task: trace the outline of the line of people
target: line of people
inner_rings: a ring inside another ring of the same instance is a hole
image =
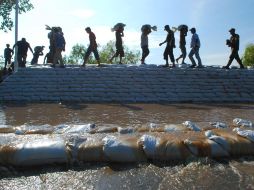
[[[189,30],[187,25],[181,25],[177,28],[172,27],[172,30],[169,25],[165,25],[163,29],[167,32],[167,36],[165,40],[158,45],[161,46],[166,43],[166,45],[163,56],[166,63],[163,67],[172,67],[172,68],[176,67],[175,62],[179,62],[180,58],[182,60],[181,64],[186,64],[185,60],[187,56],[186,45],[186,38],[188,31],[192,33],[191,41],[190,45],[191,49],[188,55],[191,62],[191,68],[197,67],[198,68],[203,68],[202,62],[199,54],[199,50],[201,46],[200,40],[195,28],[192,28]],[[64,65],[62,55],[62,51],[65,51],[65,47],[66,43],[61,27],[51,27],[47,26],[46,29],[50,31],[48,35],[49,40],[50,44],[49,48],[50,50],[45,57],[48,63],[52,63],[52,67],[56,67],[56,64],[60,63],[60,67],[64,68]],[[17,58],[19,67],[25,67],[28,49],[34,54],[31,64],[37,64],[39,56],[44,54],[43,53],[44,46],[35,46],[34,51],[24,37],[21,40],[14,44],[13,49],[14,49],[16,45],[18,50],[17,54]],[[228,69],[232,63],[234,59],[240,64],[240,68],[244,68],[238,52],[239,50],[239,46],[240,36],[235,33],[235,29],[231,28],[229,31],[231,35],[230,39],[227,40],[226,43],[231,49],[231,54],[227,65],[222,68]],[[113,59],[119,56],[120,58],[119,64],[122,64],[122,59],[124,56],[124,50],[122,37],[124,37],[124,28],[126,25],[122,23],[117,23],[111,30],[115,32],[115,36],[116,40],[115,43],[116,51],[113,56],[109,60],[109,62],[112,63]],[[150,52],[149,47],[148,36],[152,31],[157,31],[157,27],[146,24],[142,26],[141,31],[141,47],[142,51],[141,64],[145,64],[145,60]],[[98,64],[100,67],[100,58],[97,47],[98,47],[95,34],[92,31],[90,27],[86,27],[85,30],[88,34],[90,43],[84,57],[82,67],[85,66],[91,53],[93,53]],[[181,55],[175,59],[173,51],[176,46],[174,34],[177,29],[180,33],[179,47],[181,51]],[[7,64],[11,64],[11,59],[13,51],[7,43],[4,53],[5,60],[5,64],[4,69],[6,69]],[[169,64],[169,57],[172,64],[171,66]],[[197,64],[194,58],[194,54],[197,60]]]
[[[172,64],[172,68],[176,67],[175,62],[176,60],[177,64],[181,58],[182,60],[181,64],[186,64],[185,60],[187,56],[186,45],[186,38],[188,31],[188,26],[184,25],[181,25],[177,28],[173,28],[174,30],[170,29],[170,25],[165,25],[163,29],[167,32],[167,36],[165,40],[158,45],[161,46],[166,43],[166,47],[163,55],[166,62],[165,67],[169,67],[169,57]],[[200,58],[199,51],[201,44],[198,34],[196,32],[196,28],[191,28],[190,31],[192,34],[190,46],[191,49],[188,55],[191,62],[191,68],[202,68],[204,67]],[[231,49],[231,54],[227,65],[222,67],[228,70],[234,59],[239,63],[241,69],[244,67],[238,53],[239,49],[240,37],[239,35],[235,33],[235,29],[231,28],[229,31],[231,35],[230,39],[225,42]],[[108,61],[111,62],[116,57],[120,56],[120,60],[119,64],[122,64],[122,59],[124,56],[124,51],[123,46],[122,37],[124,37],[124,28],[126,25],[122,23],[117,23],[111,31],[115,31],[116,43],[115,42],[116,51],[112,58]],[[145,60],[147,56],[148,56],[150,52],[149,48],[148,35],[153,31],[151,30],[157,31],[157,26],[152,26],[147,24],[142,26],[141,31],[142,31],[141,38],[141,45],[142,53],[141,64],[145,64]],[[96,59],[99,67],[100,65],[100,60],[97,48],[96,37],[89,26],[85,29],[89,36],[90,43],[83,62],[82,66],[85,66],[91,53],[93,52]],[[174,33],[176,30],[180,30],[180,36],[179,47],[181,51],[181,55],[175,59],[173,51],[175,47],[175,40]],[[197,64],[194,58],[194,54],[197,60]]]

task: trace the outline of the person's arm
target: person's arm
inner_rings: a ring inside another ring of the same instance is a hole
[[[166,43],[167,42],[167,38],[165,41],[160,43],[159,46],[160,46]]]
[[[32,53],[33,55],[33,51],[29,43],[28,46],[28,47]]]

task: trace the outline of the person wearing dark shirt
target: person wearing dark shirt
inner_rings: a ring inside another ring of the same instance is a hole
[[[29,43],[27,42],[25,38],[22,38],[20,42],[19,40],[15,45],[14,43],[13,49],[17,46],[18,51],[17,52],[17,59],[19,67],[26,67],[26,61],[28,49],[30,49],[31,52],[33,53],[33,52],[32,48],[31,48]]]
[[[228,64],[222,68],[229,69],[229,67],[235,58],[236,60],[239,64],[241,69],[245,68],[244,67],[244,65],[243,65],[238,53],[239,49],[240,40],[240,36],[239,35],[235,33],[235,29],[233,28],[232,27],[229,31],[231,35],[231,36],[230,40],[227,40],[227,44],[230,48],[231,46],[231,54],[229,58]]]
[[[187,35],[188,29],[188,27],[184,25],[182,25],[182,27],[180,29],[180,36],[179,47],[181,51],[182,54],[176,59],[177,64],[178,62],[182,57],[182,64],[185,64],[185,62],[184,62],[187,55],[186,48],[186,39],[185,39]],[[184,26],[186,27],[183,27]]]
[[[165,41],[159,44],[159,46],[164,45],[162,44],[167,43],[167,45],[164,52],[164,58],[166,61],[165,67],[168,67],[169,65],[168,60],[168,56],[169,56],[172,63],[173,64],[172,67],[175,67],[175,60],[173,52],[173,50],[175,47],[175,43],[174,32],[170,29],[169,25],[165,25],[164,30],[168,32],[167,37]]]
[[[89,39],[90,43],[85,55],[83,65],[81,66],[85,66],[91,53],[93,52],[94,55],[96,60],[97,60],[98,66],[100,66],[100,59],[97,48],[96,37],[94,33],[92,32],[90,27],[88,27],[85,29],[86,31],[89,35]]]
[[[40,56],[44,55],[43,54],[44,46],[36,46],[34,49],[33,57],[31,61],[31,65],[38,64],[39,55]]]
[[[120,54],[120,60],[119,64],[122,64],[122,57],[124,57],[124,50],[122,41],[122,37],[124,36],[123,30],[124,32],[124,27],[120,27],[116,30],[115,34],[116,38],[116,52],[110,60],[111,63],[114,58],[119,56]]]
[[[7,64],[10,65],[11,65],[11,59],[13,54],[13,50],[11,49],[9,44],[6,44],[6,47],[4,51],[4,55],[5,61],[4,70],[6,70]]]
[[[58,31],[55,33],[54,41],[55,47],[54,47],[55,49],[53,61],[52,67],[54,68],[58,63],[60,64],[60,68],[64,68],[65,67],[64,64],[62,56],[62,51],[65,51],[65,47],[66,43],[64,36],[64,35],[61,28],[60,27],[56,30]]]

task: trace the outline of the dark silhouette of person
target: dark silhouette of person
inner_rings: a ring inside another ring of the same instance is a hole
[[[47,56],[47,63],[51,63],[53,64],[55,54],[56,50],[56,42],[55,38],[57,33],[60,28],[61,27],[49,27],[47,24],[46,26],[46,30],[50,30],[49,34],[48,32],[49,45],[50,43],[49,48],[49,54]]]
[[[141,33],[142,31],[141,38],[141,45],[142,53],[141,64],[145,64],[145,60],[146,58],[149,54],[150,53],[149,48],[149,42],[148,35],[153,31],[151,30],[156,31],[157,31],[157,26],[152,26],[148,24],[141,26]]]
[[[14,43],[13,49],[17,46],[18,51],[17,52],[17,59],[19,67],[26,67],[26,61],[28,49],[33,53],[33,52],[32,48],[31,48],[29,43],[27,42],[25,38],[22,38],[22,39],[15,44]]]
[[[10,44],[6,44],[6,48],[4,50],[4,55],[5,61],[4,70],[6,70],[7,64],[10,65],[11,65],[11,59],[13,55],[13,51],[10,47]]]
[[[174,32],[170,29],[169,25],[165,25],[164,28],[164,30],[168,32],[167,37],[165,41],[159,44],[159,46],[164,45],[162,44],[167,43],[164,53],[164,60],[166,60],[166,65],[165,63],[164,67],[168,67],[169,65],[168,60],[168,56],[169,56],[172,63],[173,64],[172,67],[175,67],[175,60],[173,52],[173,50],[175,47],[175,41]]]
[[[31,61],[31,65],[38,64],[39,55],[40,56],[45,55],[43,54],[44,46],[36,46],[34,49],[33,57]]]
[[[122,57],[126,56],[124,54],[124,50],[123,46],[122,37],[124,37],[124,25],[121,26],[121,25],[118,27],[117,28],[115,31],[116,41],[115,47],[116,45],[116,51],[112,58],[108,61],[111,62],[112,62],[112,60],[116,57],[120,56],[120,60],[119,64],[122,64]]]
[[[64,64],[62,56],[62,51],[65,51],[65,47],[66,43],[63,32],[62,33],[62,28],[59,27],[56,31],[56,32],[54,36],[55,51],[54,54],[53,63],[52,67],[56,67],[54,66],[58,63],[60,64],[60,68],[64,68],[65,67]]]
[[[196,67],[196,63],[193,57],[195,55],[196,58],[198,62],[198,68],[203,68],[202,62],[199,54],[199,50],[201,46],[200,40],[198,34],[197,36],[196,30],[195,28],[191,28],[190,30],[192,34],[191,43],[191,50],[189,54],[189,59],[191,60],[192,64],[190,67],[192,68]]]
[[[151,32],[151,29],[147,28],[143,30],[141,36],[141,45],[142,53],[141,64],[145,64],[145,59],[149,54],[150,53],[148,43],[148,36]]]
[[[229,67],[233,61],[235,58],[236,60],[239,64],[241,69],[245,68],[244,67],[244,65],[242,63],[241,59],[240,59],[238,51],[239,51],[240,40],[240,36],[239,35],[235,33],[235,29],[233,28],[232,27],[229,31],[231,35],[230,39],[226,41],[226,43],[230,48],[231,46],[231,52],[228,63],[227,65],[222,68],[229,69]]]
[[[97,48],[96,37],[94,33],[92,31],[90,27],[88,27],[85,29],[86,31],[89,35],[89,39],[90,43],[88,48],[86,52],[84,57],[84,61],[82,65],[83,66],[85,66],[91,53],[93,52],[94,55],[96,60],[97,60],[98,66],[100,66],[100,59]]]
[[[187,64],[184,62],[187,55],[186,46],[186,39],[185,39],[187,35],[188,30],[188,26],[184,25],[180,25],[178,28],[180,32],[180,36],[179,47],[181,51],[182,54],[176,59],[177,64],[178,62],[182,57],[182,64]]]

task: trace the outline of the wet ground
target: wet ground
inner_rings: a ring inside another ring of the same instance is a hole
[[[231,160],[213,160],[205,158],[176,163],[144,163],[127,165],[119,164],[94,163],[86,164],[75,164],[71,166],[62,166],[57,165],[32,168],[14,168],[6,166],[0,166],[0,189],[104,189],[211,189],[254,189],[254,158],[250,157],[243,158],[235,158]],[[218,121],[231,124],[233,119],[237,117],[254,121],[254,105],[240,104],[210,104],[206,105],[202,104],[110,104],[106,105],[90,104],[6,104],[0,106],[0,125],[5,126],[38,125],[48,124],[54,126],[61,124],[73,124],[94,123],[98,125],[109,124],[114,124],[122,126],[137,126],[149,123],[164,124],[178,124],[188,120],[195,122],[205,122]]]

